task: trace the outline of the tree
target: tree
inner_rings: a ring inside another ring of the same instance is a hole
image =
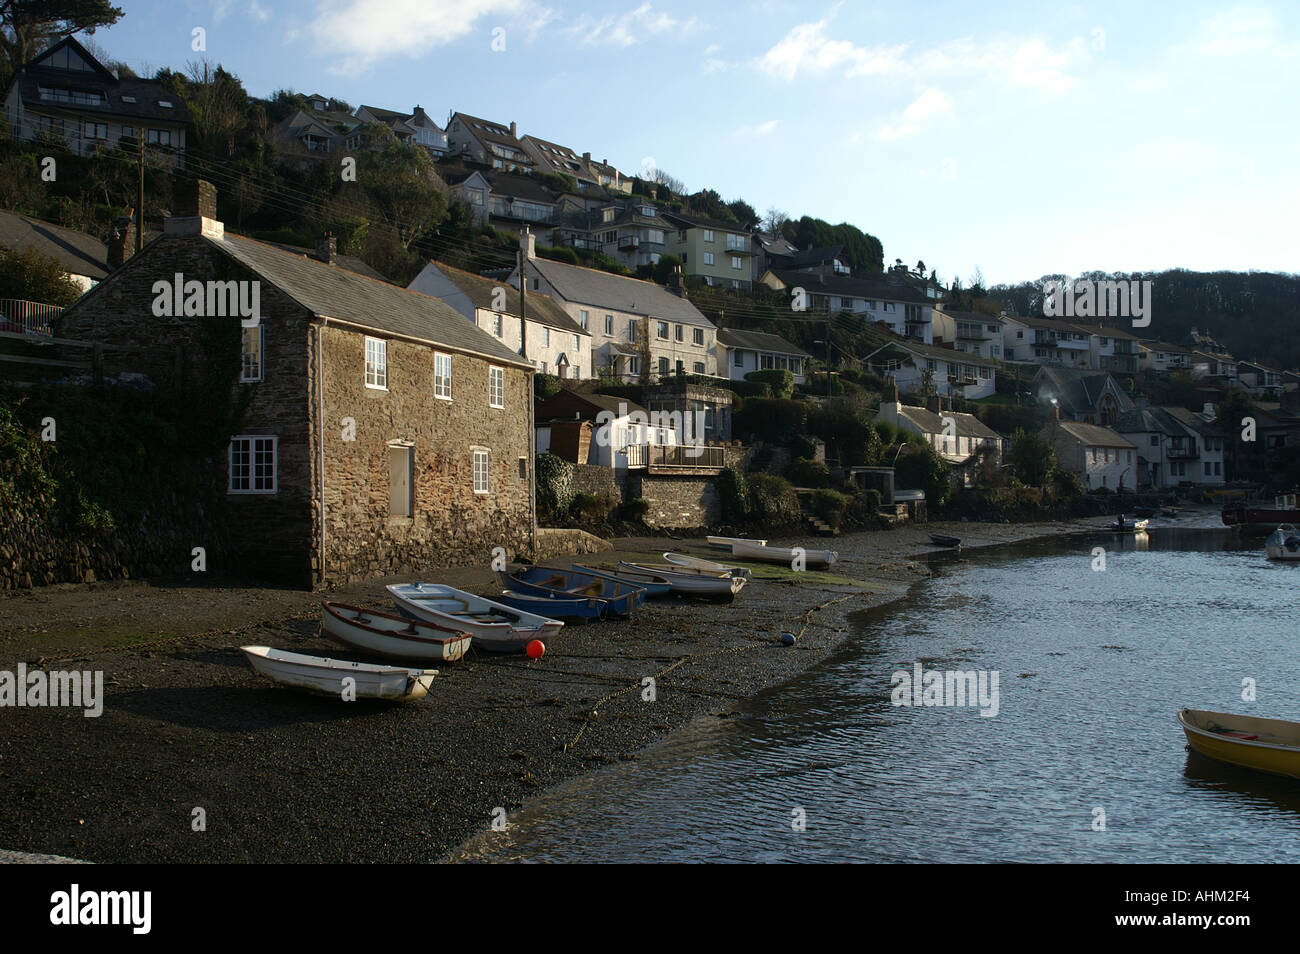
[[[790,220],[788,214],[774,207],[769,207],[760,224],[763,232],[775,236],[780,234],[783,228]]]
[[[925,491],[927,505],[940,506],[947,500],[950,493],[950,466],[929,443],[913,443],[909,441],[899,453],[895,467],[895,485],[901,489],[919,489]]]
[[[93,34],[97,28],[110,26],[123,16],[123,11],[104,0],[3,0],[0,4],[0,78],[6,87],[16,71],[52,42],[66,35],[82,32]]]
[[[753,207],[742,199],[736,199],[726,205],[733,219],[747,230],[753,229],[759,223],[759,216]]]
[[[1056,453],[1052,444],[1040,433],[1031,433],[1018,428],[1011,437],[1011,446],[1007,456],[1007,462],[1014,475],[1027,485],[1037,487],[1044,487],[1050,482],[1057,469]]]
[[[681,259],[674,255],[661,255],[658,261],[652,266],[651,276],[655,283],[662,285],[668,284],[676,268],[682,265]]]
[[[69,279],[65,268],[55,259],[34,248],[0,248],[0,298],[26,300],[65,307],[72,304],[82,293],[81,289]]]

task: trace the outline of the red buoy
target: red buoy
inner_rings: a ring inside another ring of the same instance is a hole
[[[546,650],[544,643],[540,640],[534,639],[527,644],[525,650],[528,657],[534,660],[541,658],[544,654]]]

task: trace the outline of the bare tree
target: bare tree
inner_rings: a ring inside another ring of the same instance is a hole
[[[762,229],[765,233],[775,235],[779,234],[782,228],[790,219],[789,215],[785,212],[774,207],[769,207],[761,222]]]

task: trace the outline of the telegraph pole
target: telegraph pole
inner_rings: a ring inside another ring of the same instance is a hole
[[[138,253],[142,250],[143,240],[144,214],[144,155],[143,128],[137,128],[138,137],[138,189],[136,209],[137,225],[135,239],[135,252]]]

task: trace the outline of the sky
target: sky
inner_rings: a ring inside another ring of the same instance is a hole
[[[757,208],[851,223],[881,239],[887,263],[924,261],[945,283],[980,273],[987,285],[1035,279],[1045,274],[1165,269],[1300,271],[1300,127],[1293,110],[1300,79],[1300,5],[1208,3],[955,3],[679,2],[675,0],[317,0],[116,0],[126,16],[91,39],[143,75],[205,59],[226,66],[257,97],[284,88],[393,109],[420,107],[441,124],[453,110],[484,117],[612,162],[627,175],[658,167],[696,189],[710,188]],[[207,49],[195,51],[197,27]]]

